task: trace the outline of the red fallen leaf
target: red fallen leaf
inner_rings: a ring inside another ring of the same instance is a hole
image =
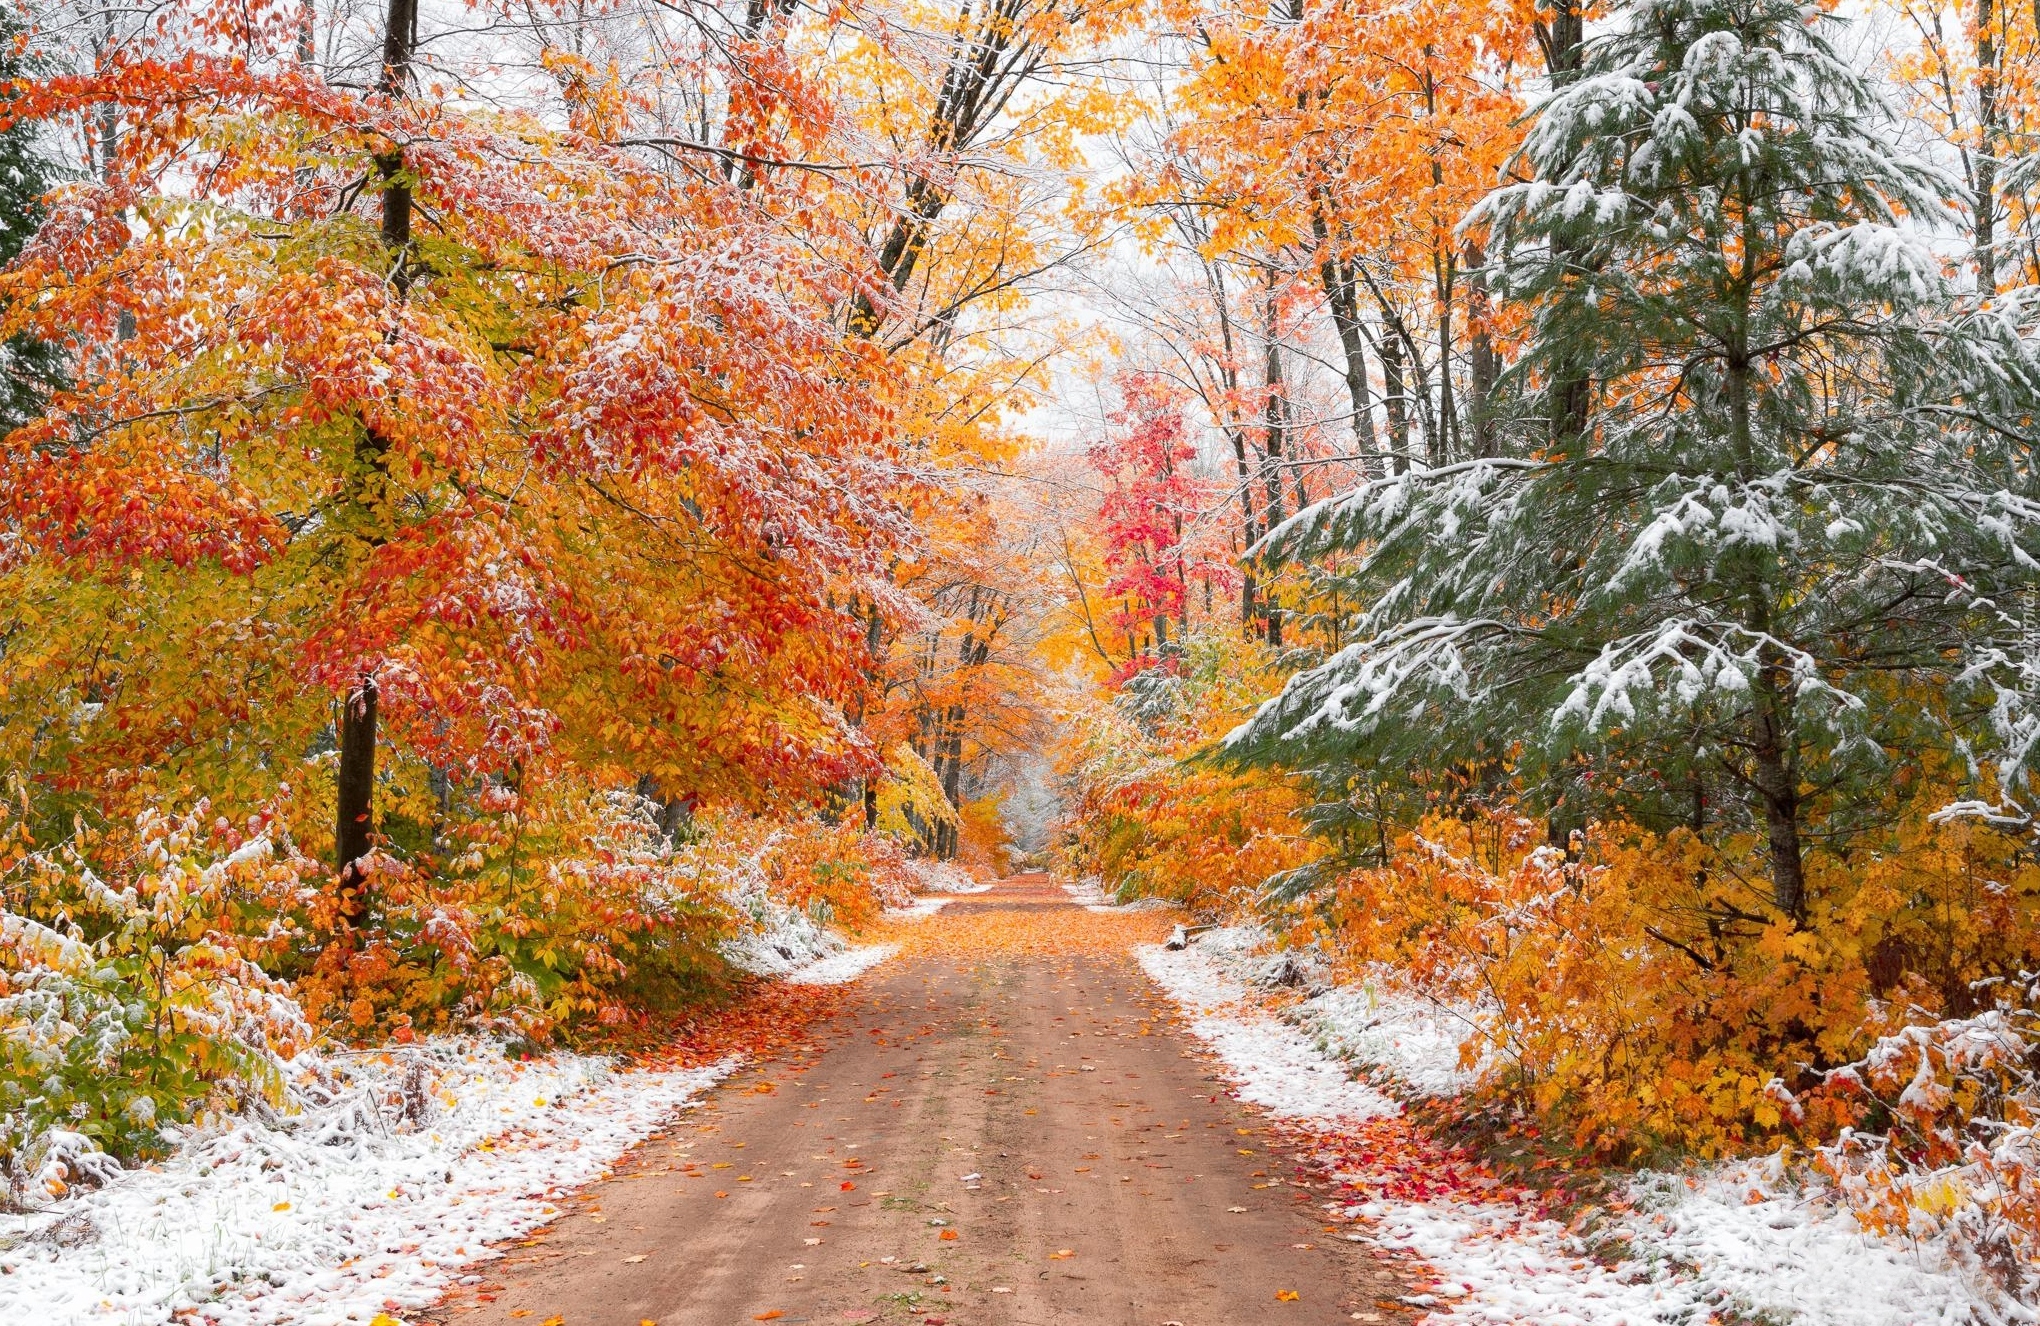
[[[854,1190],[856,1186],[854,1182],[845,1181],[840,1184],[840,1190],[845,1191],[850,1191]]]
[[[775,1309],[752,1316],[754,1321],[767,1321],[779,1319],[785,1315],[783,1310]]]
[[[938,1238],[943,1241],[954,1241],[961,1237],[955,1229],[943,1229]]]

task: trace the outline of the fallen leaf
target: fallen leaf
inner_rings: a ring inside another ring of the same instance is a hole
[[[630,1255],[623,1259],[626,1263],[633,1264],[641,1263],[647,1260],[647,1254]]]
[[[719,1190],[714,1193],[714,1196],[719,1199],[728,1197],[728,1191]]]
[[[775,1320],[781,1318],[784,1314],[783,1310],[774,1309],[763,1313],[755,1314],[752,1319],[756,1321],[766,1321]]]
[[[959,1239],[960,1235],[953,1229],[943,1229],[938,1238],[943,1241],[951,1241]]]
[[[1050,1260],[1065,1259],[1075,1256],[1074,1250],[1069,1249],[1060,1249],[1050,1254]]]
[[[1227,1208],[1229,1213],[1242,1213],[1246,1212],[1247,1208],[1240,1206],[1232,1206]]]
[[[840,1190],[845,1191],[850,1191],[855,1190],[856,1186],[854,1182],[845,1181],[840,1184]]]
[[[564,1319],[562,1315],[557,1314],[546,1319],[540,1326],[564,1326]]]
[[[533,1315],[533,1310],[527,1309],[517,1309],[511,1311],[508,1315],[512,1318],[524,1318]]]
[[[1293,1290],[1283,1290],[1277,1292],[1275,1296],[1278,1301],[1300,1301],[1300,1296],[1298,1292]]]

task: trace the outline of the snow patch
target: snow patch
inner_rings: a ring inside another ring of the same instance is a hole
[[[989,891],[994,887],[992,883],[980,881],[964,868],[952,862],[935,861],[924,859],[912,859],[907,864],[908,873],[914,877],[916,891],[943,894],[973,894]]]
[[[1064,882],[1061,887],[1070,899],[1090,911],[1100,913],[1137,913],[1175,910],[1178,905],[1164,898],[1154,897],[1142,898],[1126,904],[1118,904],[1114,898],[1103,891],[1100,880],[1093,876],[1076,882]]]
[[[896,943],[849,947],[832,956],[815,961],[788,973],[782,978],[793,984],[830,985],[847,983],[896,953],[899,947]]]
[[[1321,1054],[1302,1031],[1253,1005],[1251,992],[1210,956],[1194,948],[1174,952],[1147,944],[1134,950],[1143,969],[1183,1008],[1194,1034],[1215,1049],[1240,1080],[1238,1099],[1262,1106],[1277,1116],[1334,1121],[1354,1121],[1399,1113],[1399,1105],[1376,1089],[1352,1079],[1343,1066]]]
[[[179,1150],[156,1167],[126,1171],[107,1184],[32,1213],[0,1216],[0,1321],[56,1326],[85,1322],[148,1326],[187,1316],[220,1326],[338,1326],[433,1303],[462,1267],[497,1255],[489,1245],[521,1236],[559,1216],[558,1195],[600,1177],[619,1156],[735,1068],[737,1059],[688,1070],[630,1070],[596,1057],[559,1053],[529,1063],[512,1062],[494,1042],[460,1037],[372,1055],[304,1055],[290,1064],[299,1112],[270,1120],[247,1114],[178,1135]]]

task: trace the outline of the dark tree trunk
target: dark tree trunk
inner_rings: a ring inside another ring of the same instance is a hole
[[[370,850],[374,826],[374,773],[378,735],[378,689],[372,674],[365,673],[345,698],[339,730],[340,759],[336,787],[336,865],[342,897],[342,916],[351,928],[358,927],[366,913],[366,881],[359,862]],[[394,145],[374,159],[382,181],[381,235],[392,261],[391,278],[401,293],[407,289],[412,207],[411,190],[403,178],[404,162],[401,146]],[[406,95],[416,42],[417,0],[389,0],[379,91],[394,100]],[[387,440],[365,426],[355,448],[361,471],[355,478],[354,505],[371,509],[379,505],[380,487],[369,476],[379,476],[386,462]],[[373,530],[370,542],[380,541]]]
[[[378,688],[372,676],[364,675],[345,699],[339,727],[339,763],[336,784],[336,867],[342,892],[342,916],[351,928],[359,925],[366,911],[366,881],[359,862],[371,851],[373,831],[373,793],[378,714]]]
[[[1976,47],[1979,137],[1973,174],[1974,245],[1979,293],[1987,299],[1993,297],[1996,289],[1995,216],[1997,204],[1996,156],[2000,136],[1999,79],[1995,0],[1977,0],[1976,15],[1977,38]]]
[[[1374,453],[1377,447],[1365,350],[1365,333],[1360,320],[1358,283],[1347,269],[1349,261],[1329,252],[1330,234],[1321,203],[1313,211],[1314,234],[1323,252],[1319,264],[1320,281],[1342,347],[1345,379],[1353,414],[1355,444],[1363,477],[1378,477]]]
[[[1487,459],[1497,454],[1497,437],[1493,395],[1500,376],[1500,359],[1495,349],[1488,321],[1491,305],[1484,268],[1485,254],[1478,244],[1470,244],[1466,250],[1470,352],[1470,394],[1469,405],[1473,456]]]
[[[393,259],[392,278],[401,289],[408,285],[408,252],[411,244],[412,190],[404,178],[405,161],[401,145],[393,144],[375,159],[382,185],[381,236]],[[406,97],[417,37],[418,0],[389,0],[386,22],[382,69],[377,91],[394,101]]]
[[[1804,918],[1804,878],[1803,853],[1798,821],[1800,804],[1796,765],[1786,747],[1787,734],[1778,710],[1782,698],[1768,676],[1758,684],[1760,698],[1753,749],[1753,780],[1765,821],[1773,882],[1773,901],[1778,910],[1796,921]]]
[[[1404,474],[1408,470],[1411,445],[1406,378],[1404,371],[1404,356],[1402,342],[1391,329],[1381,337],[1378,353],[1383,365],[1385,403],[1391,447],[1391,469],[1396,474]]]

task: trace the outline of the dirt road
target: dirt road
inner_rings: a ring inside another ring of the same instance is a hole
[[[1258,1119],[1237,1105],[1124,949],[1125,919],[1086,913],[1039,875],[954,901],[940,916],[912,923],[922,940],[873,972],[811,1050],[743,1071],[582,1199],[543,1239],[483,1268],[486,1281],[445,1302],[433,1320],[460,1326],[562,1319],[565,1326],[736,1326],[750,1322],[1138,1323],[1142,1326],[1388,1321],[1399,1286],[1394,1266],[1320,1222],[1318,1202],[1287,1157],[1269,1152]]]

